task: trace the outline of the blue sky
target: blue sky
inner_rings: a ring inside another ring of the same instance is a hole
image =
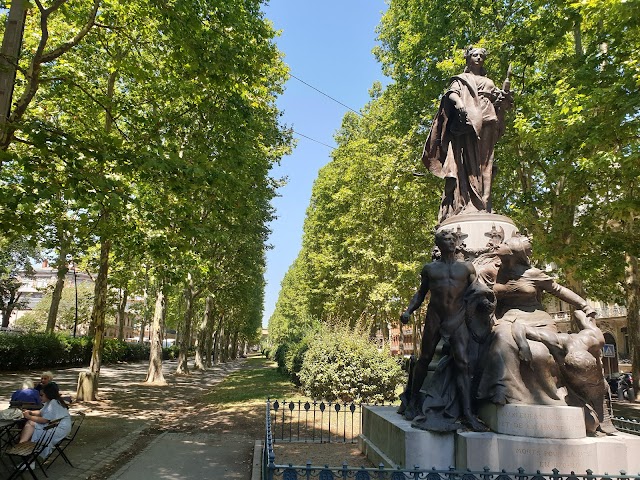
[[[374,81],[379,80],[384,82],[380,67],[372,53],[375,42],[375,29],[386,6],[384,0],[271,0],[264,9],[266,16],[282,34],[276,41],[293,75],[357,111],[369,101],[368,92]],[[267,252],[266,290],[263,326],[266,326],[275,307],[282,278],[300,250],[303,224],[313,185],[319,169],[330,160],[331,148],[296,135],[297,145],[292,154],[282,159],[281,164],[271,172],[273,177],[288,177],[287,185],[279,190],[280,197],[274,200],[277,218],[270,226],[272,233],[269,241],[274,248]],[[301,134],[328,145],[335,145],[333,135],[338,128],[347,109],[292,77],[287,83],[285,92],[277,104],[284,113],[282,122]]]

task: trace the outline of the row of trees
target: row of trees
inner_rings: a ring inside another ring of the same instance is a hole
[[[95,337],[87,394],[94,395],[101,362],[101,349],[110,289],[122,291],[118,315],[123,315],[128,296],[144,296],[143,322],[152,322],[154,332],[148,382],[161,382],[160,332],[170,300],[181,304],[179,373],[187,373],[187,354],[192,333],[197,337],[197,368],[207,367],[216,342],[221,345],[255,338],[261,322],[265,241],[273,214],[270,202],[279,183],[268,176],[269,168],[291,147],[291,132],[279,125],[275,98],[281,91],[287,72],[273,41],[275,32],[262,15],[259,0],[201,1],[168,2],[161,0],[96,0],[89,2],[66,0],[23,2],[14,0],[11,8],[22,9],[25,23],[21,54],[15,66],[15,91],[11,112],[4,123],[0,157],[0,220],[5,237],[0,245],[3,249],[18,241],[36,245],[53,257],[59,274],[51,303],[47,331],[55,331],[57,308],[68,269],[67,255],[96,279],[90,333]]]
[[[639,315],[640,196],[640,66],[637,53],[640,46],[639,4],[617,0],[587,0],[576,3],[547,0],[519,0],[490,3],[475,1],[391,0],[378,28],[380,45],[374,52],[392,81],[387,87],[373,86],[370,101],[359,116],[348,112],[336,137],[338,147],[316,181],[306,219],[302,251],[287,274],[269,328],[276,341],[296,336],[311,322],[337,322],[378,328],[394,322],[416,287],[420,264],[429,261],[442,184],[436,176],[415,176],[424,172],[419,156],[448,78],[464,69],[463,48],[473,43],[488,49],[487,74],[501,84],[510,63],[513,67],[512,86],[517,102],[509,116],[507,131],[495,152],[499,170],[493,191],[494,210],[512,217],[521,229],[533,237],[536,260],[542,263],[555,262],[564,281],[591,298],[626,304],[635,379],[640,378],[640,332]]]

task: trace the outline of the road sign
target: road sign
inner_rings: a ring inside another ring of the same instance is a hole
[[[612,344],[604,344],[603,349],[603,356],[606,357],[614,357],[616,356],[615,351],[615,346]]]

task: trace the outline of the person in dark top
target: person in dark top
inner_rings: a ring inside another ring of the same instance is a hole
[[[24,379],[22,384],[22,388],[15,391],[12,395],[10,399],[11,402],[19,402],[31,404],[41,405],[39,391],[34,388],[33,383],[30,379]]]

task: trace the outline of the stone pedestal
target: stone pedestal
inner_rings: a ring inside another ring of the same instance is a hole
[[[434,466],[439,469],[447,469],[455,464],[455,433],[436,433],[412,428],[411,423],[398,414],[395,407],[383,406],[364,406],[362,414],[362,433],[359,438],[359,448],[375,466],[381,463],[388,467],[395,468],[412,468],[416,466]]]
[[[449,229],[455,232],[459,231],[468,236],[463,240],[467,248],[476,250],[486,247],[487,243],[491,240],[491,232],[503,232],[505,240],[519,233],[513,221],[509,217],[502,215],[487,213],[475,213],[473,214],[463,214],[448,218],[441,223],[437,230]]]
[[[447,469],[451,466],[460,469],[482,470],[485,466],[494,471],[506,470],[513,473],[521,466],[529,473],[541,472],[550,474],[554,467],[562,473],[585,473],[588,468],[597,474],[626,472],[633,475],[640,474],[640,436],[622,433],[606,437],[585,437],[584,422],[581,409],[574,407],[557,407],[522,405],[487,408],[482,414],[488,423],[500,431],[538,435],[553,435],[560,438],[548,438],[500,433],[459,432],[441,434],[412,428],[411,423],[396,413],[396,407],[367,406],[363,408],[363,425],[359,443],[361,450],[375,464],[383,463],[390,467],[412,468],[417,465],[424,469]],[[578,437],[578,424],[581,431]]]
[[[563,439],[571,439],[584,438],[586,429],[583,412],[581,408],[566,406],[541,406],[521,404],[508,404],[503,406],[491,404],[487,404],[480,409],[479,417],[491,428],[492,432],[515,436],[524,437]]]
[[[513,473],[520,467],[531,473],[538,471],[549,473],[555,468],[564,473],[574,472],[585,473],[587,469],[600,474],[608,473],[613,474],[623,470],[630,474],[640,473],[640,437],[622,433],[616,436],[598,437],[588,437],[577,439],[549,439],[515,436],[493,433],[461,432],[456,434],[456,468],[461,469],[482,470],[485,466],[494,471],[506,470]]]

